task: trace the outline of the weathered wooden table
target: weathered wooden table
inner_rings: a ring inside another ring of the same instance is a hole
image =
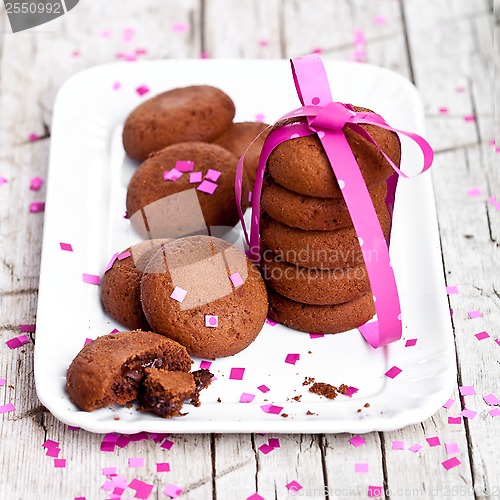
[[[101,469],[111,465],[130,482],[134,477],[155,486],[150,498],[167,498],[161,491],[171,482],[183,487],[182,499],[245,499],[256,492],[266,499],[292,497],[285,485],[295,480],[304,487],[295,496],[322,498],[366,498],[369,485],[384,487],[383,497],[464,498],[500,496],[500,418],[492,417],[481,395],[499,392],[500,318],[500,205],[489,197],[500,197],[499,150],[495,151],[494,138],[499,138],[500,108],[494,106],[494,95],[500,97],[500,80],[493,77],[499,66],[499,12],[489,0],[172,0],[113,1],[84,0],[66,16],[30,32],[11,35],[4,8],[0,7],[0,175],[8,180],[0,189],[0,374],[7,382],[0,389],[0,405],[13,403],[17,410],[0,415],[1,443],[0,499],[39,499],[108,498]],[[219,58],[288,58],[320,49],[324,58],[359,58],[400,72],[416,84],[424,99],[429,139],[437,153],[433,174],[447,284],[459,286],[459,294],[450,295],[458,368],[454,407],[443,409],[425,422],[393,432],[367,434],[365,445],[355,449],[348,441],[351,435],[282,435],[280,448],[266,456],[257,449],[265,438],[258,435],[177,435],[169,438],[176,444],[168,451],[150,440],[135,442],[112,453],[100,452],[102,436],[71,430],[54,419],[37,401],[33,373],[33,342],[12,351],[3,342],[19,334],[19,324],[35,323],[43,215],[28,212],[29,202],[44,198],[45,186],[37,193],[28,190],[31,177],[47,175],[51,117],[56,91],[66,78],[85,67],[116,60],[117,53],[130,53],[139,47],[148,50],[141,58],[198,58],[203,53]],[[475,385],[477,396],[467,396],[467,407],[478,412],[474,419],[463,418],[461,424],[448,424],[448,416],[460,413],[458,386]],[[56,468],[41,445],[47,439],[59,441],[66,468]],[[448,458],[443,443],[458,443],[460,465],[447,471],[441,463]],[[145,467],[136,469],[128,467],[128,457],[145,457]],[[169,462],[171,472],[156,472],[156,462]],[[369,463],[368,473],[355,473],[354,463]],[[438,435],[442,444],[431,448],[424,438]],[[404,441],[404,451],[392,450],[394,440]],[[469,310],[481,310],[482,318],[468,319]],[[491,337],[479,341],[474,334],[486,330]],[[417,442],[424,448],[416,454],[407,449]],[[135,492],[128,488],[122,497],[133,497]],[[39,135],[39,141],[27,140],[31,133]]]

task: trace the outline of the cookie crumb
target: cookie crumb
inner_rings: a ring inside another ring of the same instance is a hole
[[[286,418],[290,415],[287,415],[289,414],[283,413],[282,412],[281,417]]]
[[[317,414],[308,410],[306,413],[306,415],[310,416],[311,415],[317,415]]]
[[[335,399],[339,393],[337,387],[330,385],[330,384],[318,382],[318,383],[315,382],[309,389],[310,392],[320,395],[320,396],[324,396],[329,399]]]
[[[367,408],[371,407],[370,406],[370,404],[369,403],[365,403],[364,407]]]
[[[301,400],[302,395],[298,395],[292,398],[292,399],[298,402]]]
[[[313,383],[314,383],[315,379],[312,377],[305,377],[304,382],[301,384],[304,386],[309,385]]]

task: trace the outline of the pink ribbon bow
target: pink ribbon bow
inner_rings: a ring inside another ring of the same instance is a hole
[[[366,185],[342,128],[347,127],[374,145],[382,154],[396,172],[388,180],[388,195],[386,201],[392,217],[392,209],[398,177],[408,178],[382,150],[371,136],[361,125],[374,125],[411,138],[421,148],[424,159],[423,166],[418,175],[431,167],[434,155],[432,148],[424,139],[416,134],[392,128],[377,113],[365,112],[355,112],[351,106],[337,102],[333,102],[325,70],[318,54],[291,59],[294,81],[302,107],[283,116],[277,123],[288,118],[306,117],[307,121],[284,124],[270,132],[264,144],[260,157],[252,199],[252,216],[249,237],[243,217],[241,205],[243,166],[244,154],[239,160],[235,185],[238,210],[251,258],[258,263],[260,259],[259,243],[260,201],[264,174],[269,154],[282,142],[302,136],[317,134],[322,144],[340,188],[359,239],[374,299],[378,321],[363,325],[360,330],[367,342],[375,349],[400,339],[402,334],[401,312],[396,282],[390,261],[388,244],[382,230]]]

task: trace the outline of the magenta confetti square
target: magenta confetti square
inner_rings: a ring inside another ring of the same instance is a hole
[[[242,380],[244,375],[245,369],[246,368],[231,368],[230,373],[229,379],[234,380]]]
[[[409,450],[413,452],[413,453],[417,453],[418,452],[423,448],[420,444],[417,443],[408,448],[410,449]]]
[[[204,178],[210,181],[217,182],[217,181],[221,175],[222,172],[213,169],[209,169],[206,174]]]
[[[449,110],[447,107],[443,106],[441,107],[439,107],[438,110],[440,114],[446,114],[450,111]]]
[[[180,287],[176,286],[175,287],[170,297],[171,298],[179,302],[180,303],[182,303],[185,298],[188,292]]]
[[[102,474],[106,476],[116,476],[117,474],[116,467],[105,467],[103,468],[102,469]]]
[[[262,453],[267,455],[269,453],[273,451],[274,449],[273,447],[265,443],[258,447],[258,448]]]
[[[445,447],[447,455],[452,454],[459,453],[459,448],[457,443],[455,442],[451,442],[453,443],[445,443]]]
[[[85,346],[93,342],[94,339],[86,338],[84,342],[84,346]]]
[[[157,472],[168,472],[170,471],[170,467],[169,463],[158,463],[157,462],[156,467]]]
[[[477,310],[471,310],[473,311],[468,311],[468,316],[470,319],[474,319],[482,316],[482,315],[481,311]]]
[[[66,459],[59,459],[55,458],[54,461],[54,467],[57,468],[65,468],[66,466]]]
[[[171,28],[173,32],[177,32],[181,33],[189,31],[190,27],[188,24],[180,22],[177,22],[172,24]]]
[[[117,91],[121,89],[122,85],[120,82],[117,81],[113,83],[112,88],[115,91]]]
[[[290,353],[289,355],[288,353],[285,359],[285,363],[295,365],[295,364],[299,359],[300,361],[300,354],[294,353]]]
[[[35,142],[39,140],[41,136],[35,133],[30,133],[28,136],[28,140],[31,142]]]
[[[472,386],[459,386],[459,391],[462,396],[475,395],[476,393],[474,386],[470,385]]]
[[[261,385],[257,387],[257,389],[264,393],[266,393],[270,391],[270,389],[265,385]]]
[[[411,347],[416,345],[418,339],[408,339],[405,344],[405,347]]]
[[[392,450],[404,450],[404,442],[402,441],[393,441],[392,444]]]
[[[39,177],[35,177],[30,180],[30,190],[37,191],[39,191],[42,186],[44,182],[45,181],[41,178]]]
[[[448,399],[448,400],[443,406],[443,408],[449,409],[454,403],[456,401],[452,399]]]
[[[96,275],[83,273],[85,274],[82,275],[83,282],[86,283],[96,285],[100,285],[100,277]]]
[[[192,172],[191,174],[190,172],[189,182],[192,183],[200,183],[202,180],[202,172]]]
[[[149,87],[146,85],[142,85],[136,88],[136,93],[140,96],[142,96],[146,94],[150,91]]]
[[[270,326],[274,326],[278,323],[277,322],[268,317],[267,319],[266,317],[266,323],[270,325]]]
[[[358,435],[348,440],[349,443],[355,447],[359,447],[365,444],[366,444],[366,440],[362,437],[359,435]]]
[[[115,443],[111,442],[102,442],[100,446],[100,451],[103,452],[114,452],[115,447]]]
[[[132,457],[128,459],[128,466],[133,468],[138,467],[144,467],[144,458],[140,457]]]
[[[184,160],[177,160],[174,167],[177,171],[182,172],[192,172],[194,169],[194,161]]]
[[[493,417],[495,417],[500,416],[500,408],[496,407],[488,412]]]
[[[209,370],[212,364],[212,362],[210,361],[202,360],[200,363],[200,369],[204,369]]]
[[[265,120],[265,115],[262,113],[256,113],[255,116],[255,121],[262,122],[266,121]]]
[[[369,471],[369,464],[367,463],[355,463],[355,472],[358,473],[368,473]]]
[[[135,487],[136,493],[134,497],[139,499],[146,500],[148,499],[154,487],[154,485],[153,484],[149,484],[139,480]]]
[[[270,446],[272,446],[274,448],[280,448],[280,442],[278,438],[269,438],[268,442]]]
[[[117,258],[120,261],[125,259],[131,256],[131,252],[130,254],[129,250],[118,255]]]
[[[495,343],[500,346],[500,338],[495,338]]]
[[[6,413],[16,411],[16,409],[12,403],[8,403],[8,404],[0,406],[0,413]]]
[[[61,449],[57,447],[55,447],[48,449],[46,452],[46,456],[54,458],[57,458],[61,450]]]
[[[481,189],[480,189],[476,187],[468,190],[467,193],[470,197],[477,197],[481,195]]]
[[[218,327],[218,316],[212,315],[205,315],[205,326],[207,327],[214,328]]]
[[[6,380],[5,378],[1,377],[0,378],[0,387],[3,386],[5,386]]]
[[[47,439],[41,446],[47,449],[56,448],[59,446],[59,442],[57,442],[53,440]]]
[[[448,470],[457,466],[461,465],[461,464],[460,460],[456,457],[453,457],[449,459],[442,462],[443,467]]]
[[[248,500],[265,500],[264,497],[263,497],[257,493],[255,493],[245,499]]]
[[[247,393],[242,393],[239,400],[240,403],[249,403],[253,401],[256,395]]]
[[[351,397],[356,393],[360,390],[359,389],[355,387],[351,386],[349,386],[347,390],[345,395],[349,397]]]
[[[21,324],[20,327],[20,332],[23,333],[34,333],[36,329],[36,325],[34,324]]]
[[[287,484],[286,483],[286,488],[290,491],[294,491],[294,492],[298,491],[304,487],[299,483],[296,481],[294,480]]]
[[[283,407],[276,406],[271,404],[266,404],[268,405],[262,405],[261,408],[265,413],[274,414],[280,414],[283,409]]]
[[[383,487],[381,486],[376,486],[370,485],[368,486],[367,495],[369,497],[381,497],[383,493]]]
[[[174,443],[174,442],[168,439],[164,439],[166,440],[161,444],[161,448],[169,450],[173,447]]]
[[[4,184],[8,183],[8,179],[2,176],[0,176],[0,186],[4,185]]]
[[[388,23],[388,19],[385,16],[381,15],[376,15],[373,20],[374,24],[381,26],[386,24]]]
[[[457,286],[446,286],[446,291],[448,295],[452,295],[460,293]]]
[[[172,168],[171,170],[163,172],[163,180],[167,180],[170,181],[175,182],[180,178],[182,177],[183,173],[176,169],[177,168]]]
[[[165,487],[162,491],[163,493],[171,498],[175,498],[179,497],[183,490],[180,486],[173,483],[171,483]]]
[[[325,336],[324,334],[320,333],[309,333],[310,338],[313,339],[320,338],[324,338]]]
[[[61,242],[59,243],[61,250],[71,252],[73,252],[72,244],[66,243]]]
[[[208,180],[203,180],[196,189],[202,192],[212,195],[215,191],[217,189],[218,185]]]
[[[477,414],[478,413],[474,411],[466,408],[462,410],[462,411],[460,414],[461,416],[472,420],[473,419],[474,419]]]
[[[20,335],[5,342],[8,347],[12,350],[20,347],[30,342],[29,338],[25,335]]]
[[[464,116],[464,121],[469,122],[475,122],[476,120],[476,119],[475,115],[468,115]]]
[[[490,338],[490,335],[485,331],[483,331],[476,334],[475,335],[476,338],[481,341],[482,340],[489,338]]]
[[[397,376],[402,372],[402,370],[396,366],[394,366],[388,370],[384,375],[390,378],[393,379]]]
[[[426,440],[430,447],[433,447],[441,445],[440,438],[437,436],[434,437],[426,438]]]
[[[235,273],[229,276],[230,279],[233,284],[234,287],[236,288],[242,285],[243,285],[244,282],[241,276],[238,272]]]
[[[500,405],[500,399],[496,396],[493,394],[486,394],[488,395],[484,395],[483,398],[486,403],[491,406]]]
[[[448,424],[460,424],[462,423],[462,419],[459,415],[459,417],[448,417]]]
[[[115,253],[112,257],[107,265],[104,270],[104,274],[105,273],[110,269],[111,269],[117,259],[118,255],[118,253]]]
[[[44,212],[45,208],[45,202],[37,201],[30,203],[29,210],[32,213],[37,213]]]

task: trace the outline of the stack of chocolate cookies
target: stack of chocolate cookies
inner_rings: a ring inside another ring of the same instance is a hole
[[[280,323],[300,331],[324,333],[337,333],[358,327],[370,319],[375,313],[373,298],[359,239],[331,166],[320,142],[316,135],[289,140],[279,145],[271,154],[268,160],[262,193],[261,237],[262,273],[268,287],[269,316]],[[391,218],[386,203],[387,179],[395,172],[377,147],[345,127],[344,133],[354,154],[368,189],[384,234],[390,234]],[[393,162],[399,166],[401,148],[397,135],[378,127],[367,125],[366,129]],[[370,111],[364,108],[355,108],[356,111]]]

